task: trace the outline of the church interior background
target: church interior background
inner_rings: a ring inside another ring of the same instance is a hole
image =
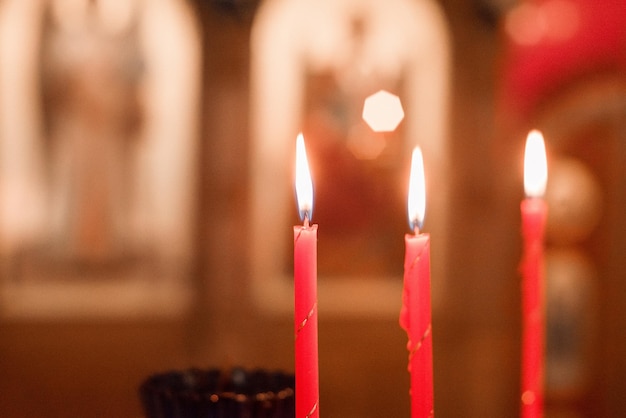
[[[242,367],[293,370],[291,226],[298,223],[291,167],[297,132],[304,132],[311,159],[317,200],[314,219],[319,225],[319,348],[321,413],[328,416],[381,418],[409,416],[406,335],[398,324],[402,287],[403,235],[408,232],[405,211],[405,177],[413,144],[423,147],[428,180],[427,213],[423,229],[432,237],[432,296],[435,409],[438,417],[512,417],[519,413],[521,301],[520,289],[522,170],[524,141],[530,129],[544,132],[550,168],[546,199],[550,209],[546,242],[546,418],[613,417],[626,415],[626,169],[626,4],[613,0],[0,0],[0,416],[8,418],[52,417],[142,417],[138,386],[151,373],[194,367]],[[401,96],[405,117],[393,132],[379,133],[367,129],[360,116],[364,98],[380,88]]]

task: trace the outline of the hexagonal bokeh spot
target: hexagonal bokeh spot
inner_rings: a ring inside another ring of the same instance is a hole
[[[374,132],[390,132],[395,130],[404,117],[404,113],[401,102],[399,97],[384,90],[381,90],[376,93],[366,98],[364,104],[362,116],[364,120]]]

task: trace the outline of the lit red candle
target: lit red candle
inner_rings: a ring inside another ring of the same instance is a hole
[[[319,385],[318,362],[317,295],[317,225],[310,225],[312,211],[313,191],[311,177],[307,159],[303,136],[299,134],[297,139],[296,148],[296,192],[300,216],[303,221],[303,226],[294,226],[294,271],[295,303],[294,317],[295,337],[295,362],[296,418],[314,418],[319,417]]]
[[[409,185],[408,212],[410,227],[414,230],[414,234],[405,234],[404,281],[400,325],[407,333],[408,338],[407,349],[409,353],[409,361],[408,368],[410,376],[411,418],[426,418],[434,416],[433,381],[431,308],[430,269],[430,235],[419,231],[424,218],[425,210],[425,183],[423,159],[420,148],[416,147],[413,152]]]
[[[522,232],[523,237],[522,284],[522,345],[521,414],[522,418],[538,418],[543,416],[543,389],[544,367],[545,327],[544,283],[544,257],[543,252],[545,227],[547,219],[547,206],[543,198],[547,182],[547,164],[544,140],[542,134],[538,131],[534,130],[529,133],[526,144],[524,166],[524,185],[526,197],[521,204]]]

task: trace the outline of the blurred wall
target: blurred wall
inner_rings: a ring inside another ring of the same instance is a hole
[[[293,337],[291,316],[270,316],[258,311],[249,291],[249,281],[254,272],[247,261],[249,232],[249,75],[250,31],[254,8],[243,2],[190,2],[202,47],[200,116],[196,121],[199,132],[192,164],[198,179],[193,195],[192,257],[188,270],[176,277],[188,281],[191,296],[184,312],[160,316],[158,307],[141,315],[79,315],[59,317],[3,317],[0,323],[0,416],[11,418],[84,416],[141,417],[137,386],[148,374],[175,368],[238,365],[293,370]],[[519,202],[522,197],[521,180],[522,144],[503,135],[496,124],[496,86],[499,75],[497,64],[502,57],[498,9],[485,2],[442,0],[441,4],[450,23],[453,57],[450,133],[450,215],[446,286],[433,318],[436,411],[438,417],[508,417],[518,415],[519,367]],[[319,322],[321,413],[328,416],[381,418],[409,416],[406,338],[395,317],[329,317],[320,307]],[[603,393],[584,399],[597,405],[595,417],[624,415],[626,407],[620,397],[624,367],[618,359],[624,347],[624,338],[619,332],[620,303],[615,295],[610,306],[613,321],[601,343],[613,347],[598,379],[608,376]],[[617,296],[624,289],[616,278],[610,287]]]

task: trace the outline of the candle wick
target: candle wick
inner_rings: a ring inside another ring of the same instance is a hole
[[[309,227],[309,216],[307,211],[304,216],[304,227],[307,228]]]
[[[420,234],[420,230],[423,224],[423,220],[422,222],[416,215],[416,217],[412,219],[410,217],[409,222],[409,226],[412,231],[413,231],[415,235],[419,235]]]

